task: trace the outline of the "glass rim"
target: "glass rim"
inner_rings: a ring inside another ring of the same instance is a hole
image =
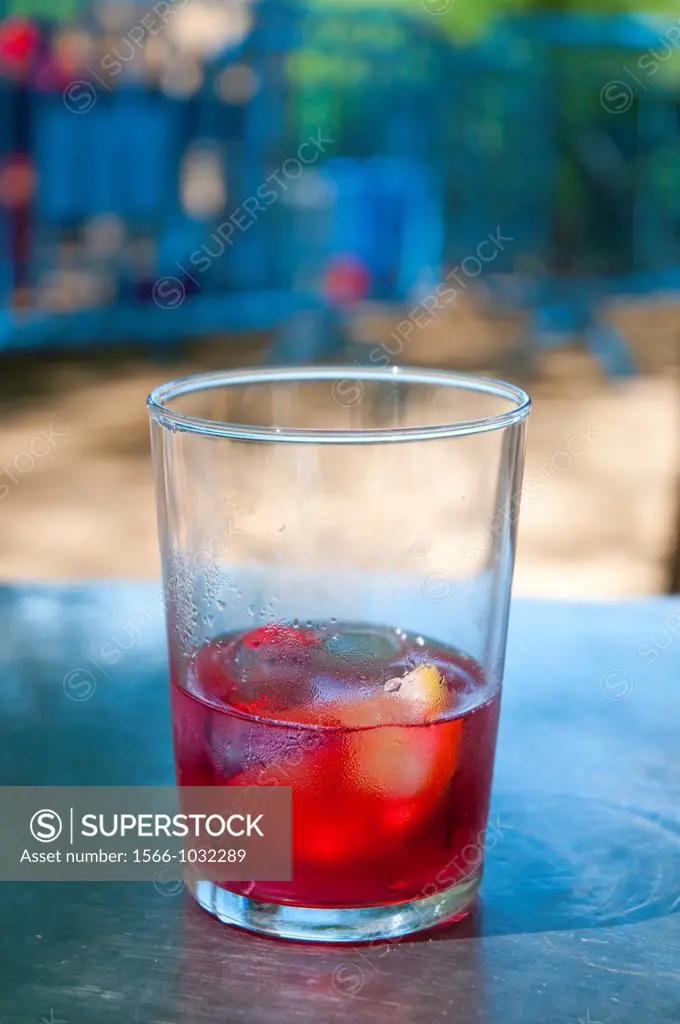
[[[168,382],[153,389],[146,400],[149,413],[161,426],[172,431],[183,431],[210,437],[219,437],[248,441],[287,443],[361,444],[414,441],[465,436],[509,427],[526,419],[532,404],[529,395],[520,387],[497,379],[451,371],[398,366],[372,369],[337,365],[275,368],[255,368],[198,374]],[[363,395],[363,382],[395,382],[446,387],[504,398],[514,403],[514,407],[503,412],[467,420],[456,420],[418,427],[362,428],[288,428],[242,424],[187,415],[172,408],[168,403],[177,398],[202,391],[226,387],[326,380],[333,383],[330,397],[341,405],[334,397],[334,386],[344,383],[359,385],[359,401],[345,404],[347,408],[359,404]]]

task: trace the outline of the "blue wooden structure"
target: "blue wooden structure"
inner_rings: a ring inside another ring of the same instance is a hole
[[[650,72],[652,53],[665,65],[666,26],[645,18],[527,17],[499,25],[473,48],[458,49],[439,30],[436,18],[420,19],[380,8],[304,7],[287,0],[259,0],[248,32],[202,68],[202,84],[182,95],[139,73],[134,62],[115,61],[109,52],[74,81],[47,86],[35,69],[22,79],[0,76],[0,172],[19,156],[31,164],[37,184],[29,202],[9,204],[0,187],[0,347],[148,340],[160,346],[192,334],[280,325],[299,313],[328,310],[324,275],[335,260],[351,257],[366,270],[368,298],[407,303],[425,280],[434,282],[477,252],[480,241],[499,229],[513,242],[497,252],[475,284],[487,286],[491,310],[520,305],[529,313],[528,351],[565,334],[582,336],[613,374],[633,369],[624,341],[602,325],[602,307],[614,295],[680,288],[680,201],[677,197],[680,90],[669,76]],[[300,147],[319,134],[329,142],[308,155],[302,168]],[[304,358],[330,347],[309,334]],[[296,355],[286,344],[282,358]]]

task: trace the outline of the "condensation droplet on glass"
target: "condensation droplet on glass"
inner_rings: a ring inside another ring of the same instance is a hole
[[[210,614],[205,616],[204,623],[209,629],[214,625],[215,620],[214,615]]]
[[[298,619],[296,618],[295,617],[292,624],[293,628],[299,628],[300,624]]]
[[[386,681],[384,685],[385,692],[396,692],[400,690],[401,686],[402,680],[393,678]]]
[[[216,606],[220,611],[224,611],[225,610],[227,606],[225,601],[220,600],[216,600],[215,602]]]
[[[256,611],[255,606],[251,604],[248,608],[248,614],[251,619],[254,619],[256,616]]]
[[[421,647],[425,646],[425,641],[423,637],[419,636],[415,638],[415,643],[416,645]]]

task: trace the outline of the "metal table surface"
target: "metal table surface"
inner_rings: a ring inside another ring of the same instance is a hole
[[[387,947],[312,947],[256,937],[224,927],[199,910],[186,894],[149,883],[3,884],[0,888],[0,1018],[1,1024],[106,1022],[323,1022],[460,1022],[464,1024],[648,1024],[680,1021],[680,655],[680,604],[668,598],[617,604],[577,604],[519,601],[514,604],[492,814],[496,839],[488,854],[480,906],[467,922],[424,939],[400,941]],[[0,588],[1,621],[0,784],[158,784],[172,781],[163,629],[157,585],[105,583],[70,587],[32,585]]]

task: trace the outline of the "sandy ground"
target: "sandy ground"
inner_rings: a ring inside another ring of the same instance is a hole
[[[446,320],[419,331],[400,358],[405,362],[501,373],[528,387],[535,402],[530,424],[526,480],[544,484],[526,504],[521,525],[515,593],[593,598],[655,593],[666,589],[676,526],[680,459],[680,374],[678,370],[679,306],[650,303],[612,310],[612,319],[624,325],[642,372],[634,379],[616,383],[606,380],[590,357],[579,350],[556,349],[541,356],[532,380],[518,378],[512,355],[522,331],[521,321],[487,321],[473,305],[461,306]],[[0,358],[0,579],[88,579],[100,577],[155,577],[159,570],[145,400],[151,386],[187,373],[257,362],[262,352],[261,338],[204,342],[190,347],[186,356],[155,362],[132,352],[93,362],[73,359]],[[558,455],[579,431],[590,437],[583,455],[569,459]],[[383,315],[364,325],[365,339],[380,340],[387,326]]]

